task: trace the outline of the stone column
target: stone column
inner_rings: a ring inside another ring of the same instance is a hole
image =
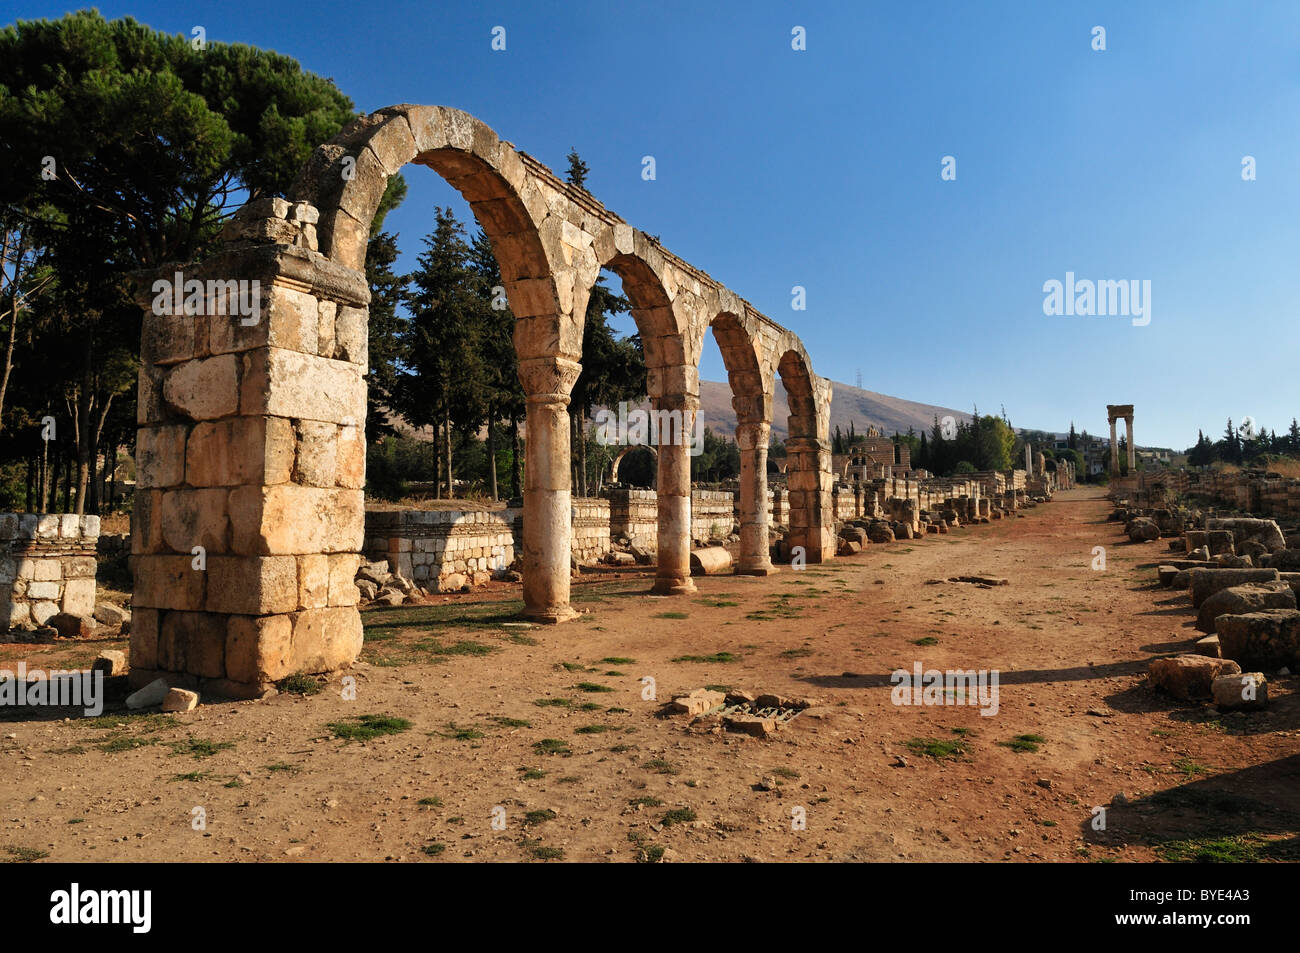
[[[1125,416],[1127,439],[1127,461],[1129,472],[1132,473],[1136,472],[1136,450],[1133,433],[1133,415]]]
[[[761,422],[738,423],[736,436],[740,452],[740,553],[737,574],[752,575],[767,575],[776,571],[770,560],[769,545],[768,491],[766,473],[770,426]]]
[[[1110,474],[1113,476],[1118,476],[1120,471],[1119,462],[1119,456],[1117,439],[1116,418],[1111,418],[1109,422],[1110,430]]]
[[[680,412],[681,432],[674,434],[665,426],[660,426],[658,445],[657,513],[658,517],[658,553],[656,577],[652,592],[659,594],[681,594],[695,592],[696,588],[690,576],[691,510],[690,448],[687,441],[693,438],[694,424],[699,405],[699,398],[688,394],[652,398],[653,411],[676,411]]]
[[[834,557],[833,504],[832,491],[834,476],[830,466],[829,442],[813,437],[792,437],[786,440],[787,458],[790,462],[787,479],[790,502],[790,546],[804,546],[807,563],[817,563]]]
[[[364,275],[325,259],[313,250],[315,208],[268,198],[247,204],[227,226],[224,250],[199,264],[173,269],[141,287],[143,315],[136,454],[138,478],[132,517],[133,618],[131,632],[131,682],[136,687],[160,677],[172,684],[233,697],[256,697],[290,674],[334,672],[351,664],[362,647],[362,630],[354,581],[364,534],[367,288]],[[158,289],[184,284],[186,305],[180,310]],[[227,284],[244,283],[236,297],[222,290]]]
[[[526,617],[542,622],[557,623],[574,618],[578,614],[569,606],[572,514],[571,497],[569,393],[582,368],[577,362],[560,357],[520,360],[519,374],[527,399],[523,523],[523,586]]]

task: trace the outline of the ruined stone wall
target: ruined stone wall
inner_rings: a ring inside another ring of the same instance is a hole
[[[32,628],[44,625],[60,611],[83,617],[92,616],[95,603],[96,544],[99,532],[100,517],[69,514],[50,514],[0,513],[0,621],[8,628]]]
[[[769,526],[788,526],[789,514],[788,496],[782,488],[775,488],[768,491],[768,506]]]
[[[609,516],[611,537],[622,535],[636,538],[641,549],[654,550],[657,546],[657,528],[658,524],[657,495],[655,490],[611,488],[602,491],[602,497],[609,502],[610,510]]]
[[[420,585],[431,588],[453,574],[463,574],[477,582],[484,582],[483,575],[509,566],[514,559],[515,548],[510,523],[497,513],[473,511],[368,510],[365,517],[365,556],[371,560],[387,559],[391,570]]]
[[[594,498],[574,498],[571,502],[573,511],[571,545],[572,556],[580,562],[603,557],[611,550],[611,506],[609,500]]]
[[[736,514],[737,494],[732,491],[726,491],[691,489],[691,535],[694,540],[705,541],[716,536],[724,537],[734,532],[737,524]]]

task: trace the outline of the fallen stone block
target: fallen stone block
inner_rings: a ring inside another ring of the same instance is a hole
[[[439,578],[437,584],[437,591],[440,593],[459,592],[464,590],[470,584],[468,579],[463,573],[449,573]]]
[[[125,653],[119,650],[106,650],[101,652],[92,664],[92,672],[102,672],[105,677],[110,677],[125,674],[127,670],[127,662]]]
[[[1154,520],[1144,517],[1140,517],[1129,521],[1126,527],[1126,533],[1132,542],[1142,542],[1153,541],[1159,538],[1160,534],[1158,526]]]
[[[1207,518],[1206,527],[1208,532],[1228,531],[1232,536],[1236,544],[1251,540],[1261,543],[1270,553],[1286,549],[1286,538],[1275,520],[1243,517]]]
[[[110,603],[100,603],[94,608],[93,619],[106,626],[116,627],[129,622],[131,618],[131,614],[128,610]]]
[[[867,535],[870,542],[875,543],[886,543],[895,541],[895,537],[892,529],[888,523],[884,522],[877,522],[872,524],[867,531]]]
[[[400,606],[405,602],[406,596],[397,589],[386,587],[379,592],[373,601],[377,604],[391,607]]]
[[[1211,698],[1213,680],[1222,675],[1239,674],[1240,668],[1235,661],[1196,655],[1185,655],[1170,658],[1154,659],[1149,666],[1149,681],[1152,686],[1174,697],[1187,700]]]
[[[1203,632],[1215,632],[1215,619],[1221,615],[1228,614],[1240,615],[1270,609],[1295,609],[1297,605],[1295,593],[1284,581],[1269,583],[1255,583],[1230,587],[1214,594],[1205,600],[1199,608],[1196,627]]]
[[[731,569],[732,559],[729,551],[722,547],[709,547],[702,549],[692,550],[690,556],[691,572],[692,576],[721,574]]]
[[[1159,584],[1164,587],[1169,587],[1180,570],[1177,567],[1169,565],[1160,565],[1157,570]]]
[[[636,564],[636,558],[631,552],[611,551],[605,555],[605,561],[608,565],[615,566],[631,566]]]
[[[851,539],[844,539],[842,538],[837,549],[837,556],[848,556],[855,555],[861,552],[862,546],[857,540]]]
[[[1300,663],[1300,611],[1293,609],[1274,609],[1237,615],[1227,614],[1219,616],[1216,621],[1216,631],[1219,637],[1223,656],[1232,659],[1249,668],[1273,672],[1284,667],[1295,669]]]
[[[1193,605],[1198,608],[1207,599],[1216,593],[1228,588],[1244,584],[1277,581],[1280,577],[1276,569],[1247,569],[1197,568],[1189,571],[1189,589]]]
[[[720,692],[703,689],[698,689],[685,696],[675,698],[669,706],[670,712],[691,715],[701,715],[724,704],[726,696]]]
[[[1261,565],[1277,569],[1284,572],[1300,572],[1300,549],[1286,549],[1270,553],[1267,557],[1261,557]]]
[[[776,724],[775,719],[752,715],[738,715],[727,715],[723,719],[723,725],[727,730],[740,732],[757,737],[766,737],[776,732]]]
[[[1221,647],[1219,638],[1216,633],[1197,640],[1196,646],[1198,654],[1213,658],[1222,658]]]
[[[1208,530],[1207,535],[1207,544],[1211,557],[1225,554],[1235,554],[1235,540],[1231,531],[1225,530]]]
[[[138,709],[160,705],[167,695],[170,689],[166,679],[159,678],[150,683],[128,696],[125,703],[129,709]]]
[[[162,702],[162,711],[167,712],[181,712],[193,710],[199,703],[199,695],[195,692],[180,688],[171,688],[165,696]]]
[[[1248,556],[1226,554],[1226,553],[1213,558],[1214,564],[1221,568],[1253,568],[1254,564],[1252,558]]]
[[[64,638],[87,638],[94,634],[95,624],[93,618],[66,612],[59,612],[47,619],[47,624],[56,629],[60,636]]]
[[[1241,710],[1261,710],[1267,707],[1267,682],[1263,673],[1251,672],[1222,676],[1215,679],[1212,684],[1212,697],[1220,711]]]

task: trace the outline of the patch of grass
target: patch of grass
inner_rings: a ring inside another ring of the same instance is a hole
[[[709,655],[686,655],[673,658],[669,661],[676,662],[721,663],[728,663],[740,661],[741,657],[727,651],[723,651]]]
[[[294,674],[277,683],[277,689],[282,692],[292,694],[308,696],[315,695],[321,692],[324,686],[320,680],[310,675],[302,674]]]
[[[795,648],[786,650],[780,653],[781,657],[788,658],[808,657],[813,654],[812,649],[802,648]]]
[[[617,670],[608,670],[603,673],[606,677],[625,677],[625,673]]]
[[[1191,778],[1201,775],[1207,775],[1211,773],[1211,768],[1199,764],[1189,758],[1184,758],[1172,763],[1172,768],[1182,774],[1187,778]]]
[[[437,856],[442,854],[446,850],[446,845],[441,842],[433,842],[422,847],[422,851],[427,855],[432,856]]]
[[[72,818],[67,821],[69,825],[84,823],[85,818]]]
[[[597,683],[589,682],[581,682],[574,686],[577,690],[589,693],[603,693],[612,692],[616,690],[611,687]]]
[[[938,639],[932,636],[926,636],[919,639],[913,640],[913,644],[920,646],[930,646],[937,645],[939,641]]]
[[[780,766],[771,770],[773,774],[790,780],[797,779],[801,776],[799,772],[784,766]]]
[[[672,775],[680,774],[680,769],[667,760],[661,758],[657,758],[644,762],[643,767],[659,774]]]
[[[603,724],[590,724],[576,728],[573,733],[586,735],[603,733],[611,730],[615,730],[615,726]]]
[[[731,685],[710,684],[704,686],[706,690],[721,692],[725,694],[731,690]]]
[[[448,722],[445,731],[436,733],[442,737],[454,740],[463,741],[470,741],[482,739],[486,735],[474,726],[468,726],[464,727],[458,726],[453,722]]]
[[[595,702],[586,702],[576,707],[582,711],[596,711],[601,710],[603,706]]]
[[[73,755],[85,753],[87,749],[80,745],[72,745],[65,748],[48,749],[46,753],[54,755]]]
[[[714,600],[706,599],[696,599],[695,602],[700,605],[717,608],[725,608],[736,607],[740,604],[734,601],[719,599]]]
[[[512,633],[507,637],[507,641],[517,644],[529,646],[535,646],[540,644],[536,639],[517,633]]]
[[[240,788],[244,786],[244,782],[238,778],[233,778],[222,786],[229,789]]]
[[[531,722],[522,719],[500,716],[495,716],[493,719],[499,726],[509,728],[531,727]]]
[[[680,823],[688,823],[696,820],[696,813],[690,808],[677,808],[666,812],[661,819],[661,823],[665,826],[669,826]]]
[[[77,726],[103,730],[111,730],[128,728],[146,733],[151,733],[179,726],[179,722],[175,715],[158,713],[140,714],[123,713],[115,715],[107,715],[90,718],[77,719],[72,723]]]
[[[557,779],[557,783],[578,783],[581,779],[576,776],[563,776]]]
[[[658,798],[651,796],[642,796],[628,801],[629,806],[635,807],[639,805],[646,807],[657,807],[662,806],[663,802]]]
[[[569,698],[539,698],[534,701],[534,704],[539,707],[569,707],[573,704]]]
[[[1269,842],[1257,834],[1242,834],[1237,836],[1190,838],[1165,842],[1156,847],[1156,852],[1163,860],[1173,863],[1254,863],[1259,861],[1261,849]]]
[[[538,842],[526,842],[520,842],[528,851],[534,859],[543,860],[556,860],[563,859],[565,854],[562,848],[543,846]]]
[[[584,672],[589,670],[588,667],[580,663],[566,662],[561,662],[559,666],[563,667],[566,671],[573,672]]]
[[[553,755],[570,756],[572,752],[566,741],[560,739],[544,738],[539,741],[534,743],[532,747],[535,753],[541,755]]]
[[[220,751],[235,747],[233,742],[216,742],[191,736],[184,741],[171,743],[173,755],[190,755],[197,759],[212,757]]]
[[[606,664],[625,665],[635,664],[636,660],[630,657],[612,656],[608,656],[601,659],[600,661]]]
[[[440,798],[436,796],[428,796],[420,799],[416,802],[418,806],[439,807],[443,806]]]
[[[169,779],[173,782],[187,781],[192,782],[206,780],[211,778],[210,773],[199,771],[195,771],[186,773],[174,775]]]
[[[905,742],[905,746],[915,754],[929,757],[938,760],[952,759],[957,760],[968,754],[968,745],[964,739],[944,739],[915,737]]]
[[[558,816],[554,810],[548,808],[526,812],[524,816],[524,823],[530,826],[540,824],[554,819]]]
[[[638,863],[660,863],[665,852],[665,847],[661,845],[649,845],[643,847],[637,859]]]
[[[656,614],[652,617],[656,618],[676,620],[684,620],[689,618],[689,614],[684,612],[673,611]]]
[[[287,773],[296,774],[300,770],[297,766],[284,762],[277,762],[263,766],[266,770],[272,773]]]
[[[348,741],[363,741],[406,731],[412,726],[408,719],[385,715],[367,714],[352,717],[345,721],[330,723],[326,726],[336,738]]]
[[[50,855],[47,851],[31,848],[8,845],[3,849],[10,857],[2,862],[17,863],[29,863],[46,858]]]
[[[545,777],[548,772],[538,769],[533,768],[523,769],[523,772],[521,776],[522,780],[537,780]]]
[[[461,640],[449,645],[438,645],[427,650],[433,654],[440,656],[484,656],[497,651],[497,647],[471,640]]]
[[[1043,736],[1035,734],[1021,734],[1008,741],[997,742],[1000,746],[1007,747],[1019,753],[1024,752],[1035,753],[1039,751],[1039,745],[1047,740]]]

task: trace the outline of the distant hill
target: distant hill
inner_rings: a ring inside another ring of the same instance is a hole
[[[959,421],[969,421],[970,413],[912,401],[860,389],[837,382],[832,382],[832,394],[830,428],[832,436],[837,425],[847,435],[851,420],[857,433],[862,434],[873,424],[887,436],[914,428],[917,434],[931,430],[935,416],[953,415]],[[734,436],[735,414],[732,406],[730,385],[725,382],[700,381],[701,415],[704,425],[719,434]],[[785,391],[778,376],[773,411],[772,432],[774,437],[783,439],[788,435],[787,420],[789,410]]]
[[[914,428],[917,434],[932,429],[934,418],[952,414],[959,422],[971,419],[968,412],[912,401],[864,390],[833,381],[830,428],[832,436],[837,425],[847,435],[851,421],[857,433],[864,434],[872,424],[889,436]],[[736,420],[731,401],[730,385],[726,382],[700,381],[701,414],[702,423],[715,433],[733,438]],[[773,410],[772,433],[774,438],[784,439],[788,434],[787,420],[789,409],[785,390],[778,375]],[[399,432],[425,440],[431,439],[431,427],[415,431],[399,419],[390,417],[389,421]],[[648,407],[648,402],[633,406]]]

